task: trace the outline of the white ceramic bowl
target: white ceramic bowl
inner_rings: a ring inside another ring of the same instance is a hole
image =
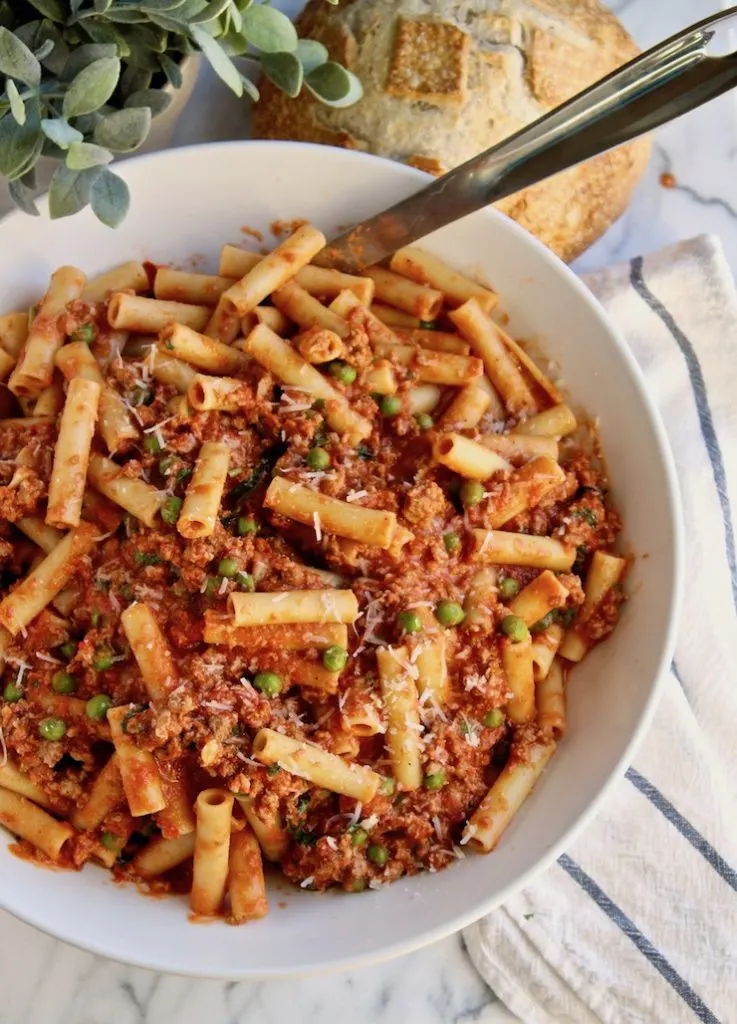
[[[517,336],[536,339],[561,366],[572,397],[598,416],[616,501],[623,514],[627,546],[639,556],[629,579],[630,600],[614,635],[573,673],[569,694],[569,731],[541,782],[491,856],[471,855],[441,872],[401,880],[383,890],[359,895],[305,893],[276,882],[267,919],[244,927],[189,924],[184,899],[153,900],[111,882],[103,871],[90,866],[79,874],[40,870],[10,855],[0,834],[0,905],[43,930],[92,951],[143,967],[202,976],[237,978],[274,975],[358,964],[406,952],[466,925],[500,903],[559,855],[595,814],[610,785],[620,776],[650,721],[661,677],[670,661],[681,576],[681,539],[675,474],[663,429],[631,354],[586,289],[560,261],[513,222],[489,209],[452,225],[421,243],[456,267],[480,274],[500,292]],[[42,292],[52,269],[67,262],[94,273],[131,257],[183,263],[197,255],[197,269],[214,270],[221,243],[242,241],[241,227],[258,228],[269,240],[269,225],[277,219],[308,218],[329,234],[410,194],[426,183],[426,175],[401,165],[348,151],[289,143],[246,142],[176,150],[131,160],[118,169],[129,182],[134,199],[130,217],[117,232],[104,228],[87,212],[73,220],[52,222],[14,214],[0,223],[0,311],[22,308]]]

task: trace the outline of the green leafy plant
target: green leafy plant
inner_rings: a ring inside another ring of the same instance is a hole
[[[258,101],[258,89],[233,60],[239,57],[258,62],[264,74],[292,98],[305,88],[327,105],[348,107],[362,96],[361,84],[351,72],[329,59],[327,49],[315,40],[299,39],[291,20],[268,4],[249,0],[12,0],[0,0],[0,177],[6,180],[15,205],[36,216],[36,165],[42,156],[58,161],[49,189],[49,212],[52,219],[69,216],[90,205],[97,218],[113,228],[122,222],[131,201],[126,183],[108,167],[115,157],[135,152],[147,138],[153,118],[165,111],[182,82],[181,63],[188,55],[200,51],[220,77],[235,93]]]

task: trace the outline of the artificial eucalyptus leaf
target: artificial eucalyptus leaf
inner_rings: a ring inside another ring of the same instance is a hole
[[[253,46],[264,52],[271,53],[285,51],[290,53],[296,50],[298,39],[297,32],[289,18],[281,12],[272,7],[261,4],[253,4],[243,14],[243,32]]]
[[[108,43],[87,43],[76,47],[70,54],[66,61],[61,77],[63,81],[70,82],[85,68],[97,60],[108,58],[116,58],[117,50],[114,44]]]
[[[167,12],[176,10],[184,6],[186,0],[140,0],[138,6],[143,10],[150,12]]]
[[[20,125],[24,125],[26,120],[26,111],[25,106],[17,87],[12,79],[8,79],[6,83],[6,92],[10,106],[10,111],[16,122]]]
[[[145,12],[134,9],[121,8],[108,11],[106,15],[107,20],[114,23],[127,24],[147,24],[149,19]]]
[[[312,93],[325,104],[336,107],[350,106],[362,98],[363,90],[359,79],[352,73],[336,62],[329,61],[312,70],[305,78],[305,84]]]
[[[315,40],[301,39],[297,42],[296,55],[302,65],[305,74],[308,74],[316,68],[327,62],[329,58],[328,50],[323,44]]]
[[[244,92],[254,103],[259,101],[260,95],[258,88],[247,76],[241,74],[241,80]]]
[[[24,124],[19,124],[10,112],[0,119],[0,175],[11,181],[21,176],[35,163],[44,142],[36,109],[31,105]]]
[[[106,13],[110,8],[112,6],[113,0],[94,0],[93,5],[95,11],[101,14]]]
[[[44,69],[56,76],[60,75],[67,61],[70,50],[58,26],[50,21],[44,21],[39,24],[39,30],[36,35],[36,44],[34,48],[36,54]],[[50,44],[52,48],[41,57],[41,51]]]
[[[240,74],[237,69],[218,42],[214,39],[200,25],[191,25],[189,29],[191,35],[195,42],[209,62],[216,73],[237,96],[242,95],[243,88]]]
[[[210,22],[215,20],[228,9],[231,5],[232,0],[213,0],[200,13],[192,17],[189,21],[190,25]]]
[[[237,57],[246,55],[249,46],[248,41],[243,34],[232,29],[218,37],[218,41],[227,55],[231,57]]]
[[[43,15],[53,21],[63,23],[67,17],[67,12],[60,0],[30,0],[31,5],[35,8]]]
[[[67,154],[66,164],[69,169],[81,171],[89,168],[106,165],[113,160],[113,154],[105,148],[100,146],[83,142],[75,142],[70,147]]]
[[[76,142],[82,142],[84,138],[83,134],[77,128],[73,127],[63,118],[41,119],[41,129],[43,133],[50,141],[63,150],[68,149],[70,145]]]
[[[145,141],[150,129],[152,117],[151,109],[147,106],[142,106],[115,111],[104,118],[96,127],[94,133],[94,142],[116,153],[129,153],[134,151]]]
[[[40,216],[39,211],[34,200],[34,194],[32,189],[26,185],[22,179],[18,179],[9,183],[9,193],[16,207],[31,216]]]
[[[153,89],[145,89],[133,93],[126,98],[125,103],[125,108],[131,108],[146,107],[150,109],[152,116],[156,116],[164,112],[172,102],[172,98],[169,93]]]
[[[159,59],[162,69],[169,83],[173,88],[177,89],[181,88],[183,80],[182,72],[179,64],[166,54],[162,54]]]
[[[93,211],[100,221],[111,228],[116,228],[122,223],[128,211],[130,204],[130,194],[127,184],[117,175],[105,168],[92,185],[90,200]]]
[[[93,184],[103,172],[102,168],[96,167],[81,171],[71,170],[61,164],[54,173],[49,191],[49,214],[52,219],[58,219],[74,215],[88,205]]]
[[[40,46],[35,52],[36,59],[40,62],[43,62],[52,52],[54,48],[54,41],[48,38],[42,42]]]
[[[261,60],[262,71],[275,85],[292,98],[298,96],[303,84],[303,67],[296,55],[292,53],[275,53],[273,54],[264,54]]]
[[[15,35],[3,26],[0,30],[0,74],[16,79],[31,87],[39,85],[41,78],[41,64],[30,48]]]
[[[80,24],[84,31],[93,42],[115,44],[118,56],[122,59],[129,58],[131,54],[131,49],[122,33],[114,25],[104,22],[90,19]]]
[[[153,75],[151,71],[128,64],[122,74],[119,85],[123,97],[125,98],[133,93],[149,88]]]
[[[70,9],[73,16],[76,17],[80,10],[85,0],[70,0]]]
[[[150,12],[148,16],[149,23],[154,24],[168,32],[176,35],[180,35],[186,31],[187,23],[166,13]],[[178,11],[173,13],[178,15]]]
[[[65,95],[62,110],[66,118],[94,112],[107,102],[114,91],[120,75],[121,64],[119,58],[104,58],[95,61],[82,70],[72,81]]]

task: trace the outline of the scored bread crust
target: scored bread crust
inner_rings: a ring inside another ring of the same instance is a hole
[[[294,100],[262,78],[260,102],[254,107],[254,132],[257,137],[315,142],[357,149],[400,160],[438,176],[527,125],[638,54],[639,50],[614,15],[598,0],[345,0],[337,7],[322,0],[311,0],[296,22],[300,35],[323,41],[331,56],[360,76],[365,97],[355,106],[341,109],[323,106],[306,89]],[[623,213],[649,159],[650,142],[644,138],[502,200],[497,206],[537,236],[568,262],[584,251]]]

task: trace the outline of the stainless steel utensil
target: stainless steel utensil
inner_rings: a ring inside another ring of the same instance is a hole
[[[318,262],[354,273],[389,256],[398,249],[474,211],[577,164],[634,139],[723,94],[737,85],[737,52],[713,57],[708,51],[718,29],[737,15],[735,6],[698,23],[658,45],[519,132],[457,168],[405,200],[352,228],[328,244]]]

